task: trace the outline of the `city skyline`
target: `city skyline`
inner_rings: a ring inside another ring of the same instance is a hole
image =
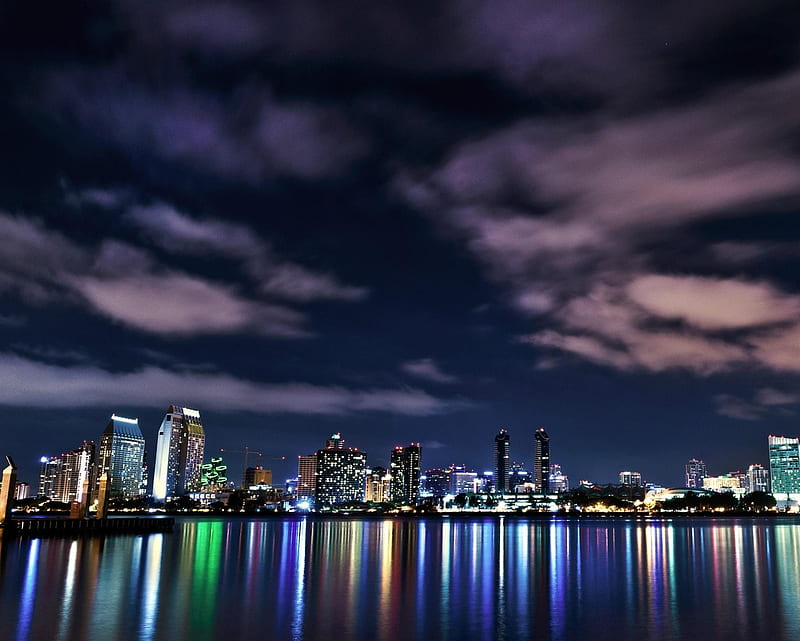
[[[27,3],[6,2],[0,27],[3,155],[0,161],[0,441],[32,479],[38,457],[75,448],[72,434],[93,433],[111,412],[139,418],[147,440],[170,403],[202,408],[204,420],[215,428],[206,449],[254,447],[273,457],[317,451],[320,436],[342,430],[369,453],[414,440],[434,466],[469,460],[489,432],[506,426],[513,434],[544,424],[557,437],[559,463],[572,474],[611,481],[624,469],[672,480],[689,455],[723,471],[766,460],[763,444],[769,434],[793,434],[800,403],[800,229],[796,214],[800,201],[798,13],[790,2],[681,3],[652,7],[607,2],[544,4],[511,2],[502,9],[445,0],[435,12],[404,2],[384,11],[344,2],[335,13],[321,3],[136,3],[115,0],[98,6],[48,6],[47,20]]]

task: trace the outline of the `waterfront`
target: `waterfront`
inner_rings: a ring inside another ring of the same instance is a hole
[[[229,639],[356,640],[631,639],[800,639],[800,619],[795,615],[800,591],[800,519],[538,519],[466,518],[329,520],[312,518],[255,520],[178,518],[173,534],[75,539],[6,539],[0,561],[0,639],[5,640],[182,640]]]

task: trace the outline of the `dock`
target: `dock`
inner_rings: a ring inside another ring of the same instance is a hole
[[[125,534],[143,534],[173,532],[174,524],[174,517],[115,517],[99,519],[89,518],[82,519],[62,518],[22,518],[6,519],[2,529],[6,535],[13,535],[31,537],[62,536],[66,537]]]

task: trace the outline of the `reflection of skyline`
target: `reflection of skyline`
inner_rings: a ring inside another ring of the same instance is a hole
[[[716,638],[780,638],[783,633],[800,634],[794,611],[800,595],[800,532],[789,524],[758,521],[532,521],[512,519],[357,520],[301,520],[261,521],[190,520],[180,523],[175,535],[73,540],[16,540],[8,546],[0,606],[16,611],[15,641],[44,638],[68,641],[103,633],[103,638],[149,641],[162,638],[197,641],[225,636],[241,638],[271,630],[271,638],[311,641],[317,639],[461,639],[569,639],[593,630],[604,639],[636,628],[640,639],[680,638],[690,633]]]

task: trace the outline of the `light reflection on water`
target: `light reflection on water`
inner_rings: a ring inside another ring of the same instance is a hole
[[[215,519],[180,519],[173,534],[82,539],[5,540],[0,549],[0,640],[137,641],[265,638],[298,641],[403,640],[608,639],[800,639],[800,521],[794,520],[705,519],[647,520],[527,520],[510,517],[480,519],[316,520],[312,518],[255,521]]]

